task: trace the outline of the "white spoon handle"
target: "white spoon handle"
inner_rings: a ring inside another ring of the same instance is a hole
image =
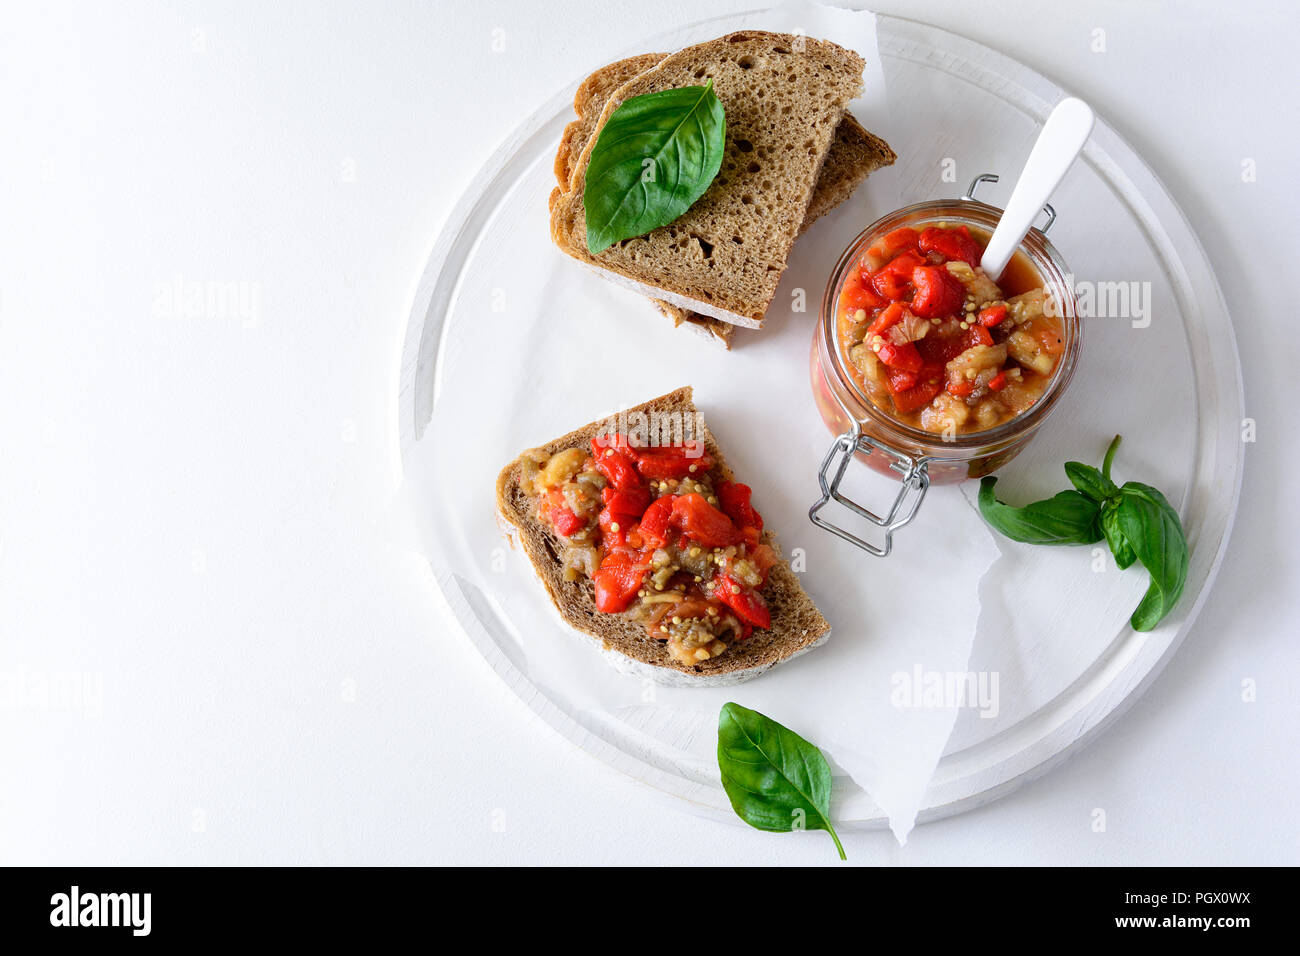
[[[1094,114],[1087,104],[1076,98],[1066,98],[1053,109],[1032,149],[999,222],[983,254],[981,265],[987,274],[996,281],[1009,262],[1048,200],[1081,150],[1094,125]]]

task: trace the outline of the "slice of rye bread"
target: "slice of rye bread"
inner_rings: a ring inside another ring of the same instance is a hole
[[[756,31],[741,31],[670,55],[615,90],[608,98],[586,147],[578,157],[568,190],[556,189],[550,199],[552,239],[560,249],[614,281],[676,306],[746,327],[760,327],[805,216],[817,180],[846,104],[861,92],[863,61],[857,54],[827,41]],[[711,81],[728,117],[723,169],[700,199],[676,221],[642,236],[618,242],[596,256],[587,251],[583,196],[587,164],[603,124],[624,99],[648,93]]]
[[[897,156],[884,140],[867,130],[850,114],[846,113],[833,139],[799,233],[807,231],[817,220],[848,199],[860,184],[875,170],[894,164]],[[657,300],[653,300],[660,311],[677,325],[685,323],[717,340],[728,349],[735,325]]]
[[[832,141],[800,228],[800,235],[821,217],[847,199],[870,173],[894,163],[896,155],[884,140],[868,131],[849,113],[845,113]],[[608,65],[594,72],[579,86],[574,98],[574,110],[577,118],[566,126],[557,151],[554,169],[560,189],[567,190],[577,168],[576,163],[591,138],[606,102],[616,89],[664,59],[668,54],[653,53],[630,57]],[[662,300],[652,299],[653,304],[678,327],[685,324],[728,348],[735,328],[733,324],[672,305]]]
[[[625,615],[602,613],[595,608],[593,583],[584,576],[565,582],[559,557],[563,544],[548,524],[535,517],[535,498],[519,484],[523,473],[520,456],[501,471],[497,481],[497,510],[509,536],[518,540],[566,625],[594,640],[614,667],[663,683],[687,686],[718,686],[737,683],[753,677],[820,644],[830,636],[830,626],[804,591],[785,559],[774,565],[762,593],[772,613],[772,626],[734,644],[718,657],[691,666],[673,660],[664,644],[650,637],[644,626]],[[697,434],[716,463],[715,472],[723,480],[735,480],[712,434],[695,407],[690,386],[648,401],[629,412],[680,414],[699,425]],[[607,431],[607,421],[594,422],[534,450],[548,456],[570,447],[589,447],[590,439]],[[773,533],[765,529],[762,540],[780,553]]]

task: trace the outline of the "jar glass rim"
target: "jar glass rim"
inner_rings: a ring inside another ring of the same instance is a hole
[[[1033,228],[1018,248],[1055,297],[1067,339],[1066,348],[1047,388],[1028,410],[990,429],[956,434],[951,440],[906,424],[879,408],[865,393],[846,367],[839,347],[838,300],[848,270],[860,257],[869,242],[880,234],[906,224],[952,222],[993,230],[1004,211],[974,199],[934,200],[906,206],[877,219],[850,242],[831,273],[822,301],[819,331],[823,338],[824,354],[842,385],[848,386],[866,418],[910,444],[958,450],[977,448],[1011,439],[1036,427],[1047,415],[1072,378],[1080,353],[1082,332],[1070,273],[1063,259],[1043,232]],[[851,418],[862,421],[863,417],[846,407]]]

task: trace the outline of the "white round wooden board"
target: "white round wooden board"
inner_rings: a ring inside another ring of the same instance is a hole
[[[1110,419],[1154,389],[1186,411],[1155,458],[1168,460],[1163,487],[1188,527],[1192,561],[1183,602],[1157,630],[1141,635],[1125,626],[1072,653],[1049,640],[980,633],[970,668],[1019,674],[1033,691],[1005,700],[995,721],[964,712],[928,789],[920,823],[989,802],[1047,771],[1119,718],[1159,673],[1189,629],[1212,584],[1230,532],[1241,486],[1243,394],[1234,333],[1212,266],[1184,215],[1142,159],[1100,118],[1079,164],[1053,201],[1061,216],[1051,236],[1078,272],[1098,276],[1139,275],[1152,282],[1154,302],[1172,316],[1167,368],[1117,371],[1144,380],[1127,399],[1122,388],[1099,400]],[[888,138],[898,154],[904,202],[956,196],[975,172],[994,171],[1013,178],[1039,126],[1065,91],[1035,71],[985,46],[926,24],[882,15],[877,31],[894,120]],[[440,368],[464,357],[446,354],[458,323],[483,321],[483,295],[502,268],[501,254],[525,224],[538,230],[537,254],[546,254],[544,209],[555,145],[571,115],[572,88],[559,93],[517,129],[484,165],[444,225],[416,293],[401,356],[397,427],[403,457],[424,432],[437,403],[455,404],[464,397],[442,390]],[[617,768],[712,815],[734,820],[715,773],[680,726],[633,725],[575,705],[531,680],[510,621],[510,601],[481,589],[456,573],[469,547],[450,491],[427,489],[445,530],[430,556],[438,586],[472,644],[527,706],[562,735]],[[761,21],[761,11],[696,23],[635,44],[627,53],[672,49]],[[884,826],[886,821],[875,803],[849,780],[837,780],[837,821],[850,828]],[[1090,340],[1077,379],[1117,374],[1103,347]],[[501,370],[501,388],[518,390],[519,402],[536,402],[538,376]],[[522,448],[487,436],[471,454],[506,460]],[[996,204],[1006,199],[1005,181],[980,197]],[[947,160],[959,171],[955,185],[945,185],[941,174]],[[1044,492],[1063,478],[1044,474]],[[556,435],[579,422],[556,421]]]

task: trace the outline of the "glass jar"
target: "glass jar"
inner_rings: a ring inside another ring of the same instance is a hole
[[[902,208],[876,221],[851,242],[834,268],[825,292],[811,348],[812,391],[820,414],[836,438],[818,473],[822,497],[810,510],[811,521],[879,557],[889,554],[893,532],[912,521],[929,486],[984,476],[1010,461],[1030,440],[1058,402],[1073,376],[1081,346],[1081,330],[1070,271],[1046,235],[1056,215],[1050,206],[1044,208],[1048,218],[1042,229],[1031,229],[1017,252],[1040,279],[1059,318],[1065,340],[1064,350],[1041,397],[1022,414],[984,431],[940,435],[900,422],[871,401],[848,370],[839,342],[838,303],[847,273],[878,238],[900,227],[920,228],[941,223],[950,226],[965,225],[986,234],[993,232],[1003,211],[972,198],[978,184],[998,179],[987,173],[977,178],[962,199],[925,202]],[[889,511],[879,515],[848,498],[838,489],[849,464],[854,459],[903,483]],[[883,544],[877,545],[827,519],[821,512],[832,499],[873,526],[884,529]]]

